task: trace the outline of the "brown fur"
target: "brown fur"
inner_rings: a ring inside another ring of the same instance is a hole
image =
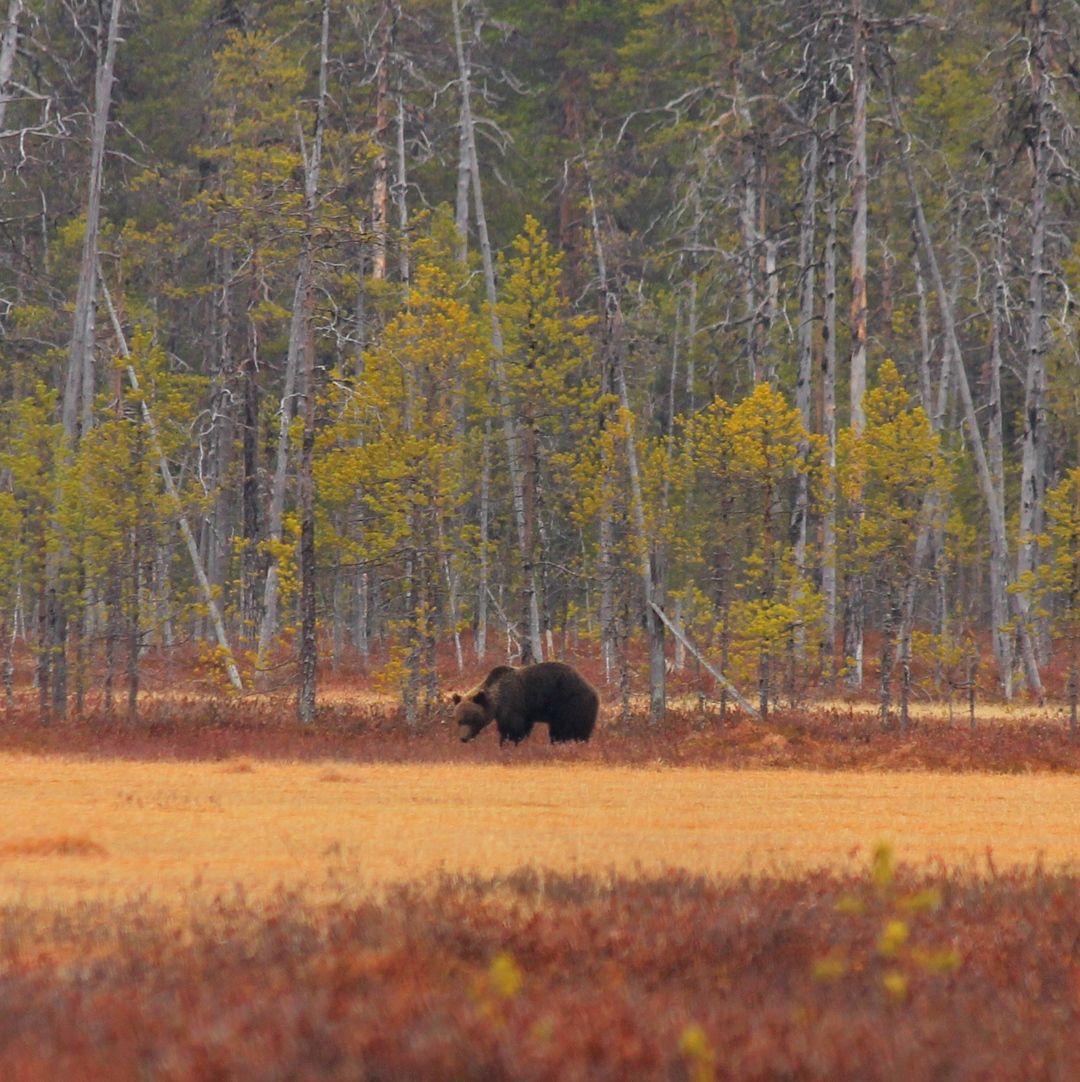
[[[452,698],[456,707],[451,722],[458,726],[462,742],[468,742],[494,720],[500,735],[500,744],[509,741],[517,744],[528,735],[536,722],[548,723],[551,743],[573,740],[587,741],[592,734],[599,708],[599,698],[595,690],[574,668],[562,662],[545,662],[516,669],[505,666],[495,667],[477,688],[463,696],[456,694]]]

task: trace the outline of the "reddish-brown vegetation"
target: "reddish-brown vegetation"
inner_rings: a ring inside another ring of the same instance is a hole
[[[301,728],[289,700],[175,696],[149,699],[135,725],[95,715],[43,725],[33,704],[26,702],[0,715],[0,751],[82,754],[100,757],[210,759],[340,759],[358,762],[514,761],[531,762],[566,759],[601,764],[649,764],[826,769],[882,769],[979,770],[1001,772],[1080,771],[1080,741],[1070,739],[1067,726],[1055,721],[988,721],[971,730],[966,723],[950,725],[945,718],[919,718],[906,733],[882,726],[874,715],[845,708],[819,708],[774,713],[765,726],[733,714],[727,718],[686,709],[674,709],[654,728],[641,716],[622,723],[613,707],[604,708],[591,745],[554,749],[540,731],[516,748],[500,747],[494,733],[462,746],[448,724],[449,708],[426,719],[412,732],[392,706],[343,697],[319,709],[315,724]]]
[[[0,859],[33,856],[104,856],[107,852],[100,844],[85,836],[57,835],[57,836],[21,839],[0,844]]]
[[[0,914],[0,1075],[12,1080],[164,1078],[535,1079],[772,1078],[951,1079],[1067,1078],[1080,1076],[1080,919],[1074,878],[1031,872],[977,879],[948,873],[893,873],[883,852],[868,879],[818,874],[802,880],[707,880],[676,872],[655,879],[543,877],[529,870],[497,881],[450,879],[395,890],[382,901],[317,909],[284,894],[265,908],[233,896],[201,911],[148,910],[145,904],[88,906],[54,916],[10,906]]]

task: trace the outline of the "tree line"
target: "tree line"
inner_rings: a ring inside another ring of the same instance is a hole
[[[1076,365],[1078,9],[1064,0],[909,5],[880,0],[758,2],[701,0],[293,0],[6,0],[0,56],[0,616],[7,701],[13,701],[18,659],[30,657],[43,719],[86,709],[88,694],[135,717],[145,651],[188,647],[237,689],[295,683],[301,719],[314,717],[317,666],[359,655],[399,694],[411,725],[436,701],[436,651],[449,647],[460,672],[496,654],[526,661],[593,650],[628,712],[637,656],[647,656],[651,718],[663,716],[666,675],[693,651],[728,696],[760,714],[821,684],[860,690],[870,642],[882,715],[906,719],[916,669],[937,683],[991,681],[1004,697],[1042,695],[1048,672],[1065,671],[1075,719],[1080,683],[1080,374]]]

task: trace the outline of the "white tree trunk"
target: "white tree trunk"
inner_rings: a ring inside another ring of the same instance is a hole
[[[1045,395],[1046,390],[1045,267],[1046,211],[1051,153],[1048,119],[1048,81],[1046,51],[1046,13],[1044,0],[1030,0],[1030,14],[1033,21],[1029,58],[1034,102],[1032,122],[1035,128],[1034,164],[1031,197],[1031,237],[1028,280],[1028,309],[1021,465],[1016,604],[1027,635],[1034,636],[1031,603],[1026,583],[1039,563],[1039,551],[1035,536],[1039,531],[1045,475],[1046,442]]]
[[[91,426],[94,394],[94,362],[93,353],[94,319],[101,198],[106,137],[110,109],[122,0],[112,0],[104,52],[99,55],[95,81],[95,99],[91,130],[91,150],[83,245],[76,299],[74,321],[62,409],[64,433],[68,441],[77,441],[80,434]]]
[[[863,8],[863,0],[852,0],[853,40],[852,88],[853,102],[851,193],[852,201],[851,278],[850,328],[851,332],[850,377],[850,423],[854,432],[861,433],[865,425],[864,399],[867,382],[867,157],[866,141],[867,121],[867,45],[868,27]],[[850,663],[845,680],[849,688],[860,688],[863,681],[863,662],[865,601],[862,576],[856,573],[848,576],[844,629],[844,651]],[[856,506],[851,513],[861,519],[861,513]]]
[[[5,129],[7,104],[11,98],[9,89],[16,53],[19,18],[23,9],[23,0],[9,0],[8,13],[2,36],[0,36],[0,132]]]
[[[811,130],[803,166],[803,185],[799,243],[800,304],[797,344],[798,363],[795,402],[804,429],[809,432],[812,426],[811,401],[815,299],[815,281],[814,242],[816,222],[816,203],[819,143],[817,131]],[[793,519],[794,555],[796,567],[801,573],[805,568],[809,504],[809,474],[803,471],[799,478]],[[800,447],[800,456],[805,463],[809,454],[809,441],[803,440]]]
[[[504,345],[498,314],[493,255],[487,228],[471,104],[471,73],[465,57],[461,30],[458,0],[452,0],[451,6],[459,71],[463,130],[466,141],[477,229],[492,329],[493,363],[508,459],[513,506],[522,564],[524,611],[528,612],[527,642],[523,643],[523,651],[527,648],[533,661],[542,661],[544,656],[535,573],[531,553],[532,545],[528,530],[524,489],[524,468],[520,434],[511,410],[503,357]]]

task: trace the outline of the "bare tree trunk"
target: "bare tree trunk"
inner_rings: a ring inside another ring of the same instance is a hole
[[[743,189],[740,210],[740,225],[744,252],[743,293],[746,334],[748,374],[752,384],[756,385],[760,381],[758,322],[759,316],[758,283],[758,261],[757,256],[759,241],[757,226],[759,167],[759,147],[747,137],[743,152]]]
[[[397,19],[396,4],[391,0],[382,0],[379,18],[380,32],[379,57],[377,61],[374,140],[377,153],[374,165],[374,178],[372,196],[372,232],[373,236],[372,277],[378,281],[386,278],[387,270],[390,188],[390,171],[387,138],[390,122],[390,66]]]
[[[301,724],[311,724],[315,719],[317,663],[315,516],[314,463],[315,423],[317,390],[313,309],[314,303],[314,276],[309,272],[303,297],[304,319],[304,367],[303,428],[298,488],[298,501],[300,517],[300,572],[301,582],[300,615],[301,619],[297,716]],[[329,0],[323,0],[322,11],[316,125],[311,155],[305,162],[305,246],[310,264],[313,259],[313,245],[327,95],[327,78],[330,11]]]
[[[72,455],[82,436],[92,426],[94,398],[94,315],[105,147],[111,100],[122,0],[112,0],[105,40],[101,41],[101,26],[98,32],[98,60],[95,79],[95,97],[90,136],[91,145],[84,234],[73,326],[61,411],[66,455]],[[52,707],[60,717],[66,713],[68,688],[66,654],[68,600],[61,577],[70,557],[70,545],[64,540],[58,553],[50,555],[48,575],[53,606],[49,644],[52,657]]]
[[[483,434],[479,501],[480,525],[480,543],[477,606],[477,617],[475,651],[478,660],[483,660],[487,652],[488,602],[490,588],[489,550],[490,540],[491,466],[491,452],[492,438],[490,417],[485,417]]]
[[[135,725],[138,715],[138,700],[140,673],[139,664],[141,644],[140,599],[141,543],[141,515],[137,514],[131,535],[130,599],[129,597],[128,626],[127,676],[128,680],[127,717],[127,725]]]
[[[314,360],[314,336],[311,315],[313,291],[309,288],[305,304],[308,314],[308,343],[305,353],[304,369],[303,430],[298,485],[298,507],[300,518],[300,610],[299,677],[297,693],[297,718],[303,724],[311,724],[315,719],[317,666],[315,512],[313,466],[315,427],[316,371]],[[324,12],[328,7],[329,0],[324,0]]]
[[[861,433],[865,425],[864,399],[867,381],[867,321],[868,309],[866,276],[867,272],[867,93],[868,89],[867,52],[868,27],[863,8],[863,0],[852,0],[853,40],[852,92],[853,96],[851,196],[853,214],[851,252],[851,295],[850,322],[852,339],[850,371],[850,396],[851,426],[856,433]]]
[[[103,53],[99,53],[95,82],[95,103],[91,129],[91,152],[83,245],[75,308],[74,323],[62,411],[65,437],[76,443],[80,434],[92,425],[94,376],[93,365],[94,304],[96,290],[100,210],[107,126],[109,118],[116,53],[119,39],[119,20],[123,0],[112,0],[108,30]]]
[[[851,282],[852,290],[850,312],[851,339],[850,376],[850,423],[854,432],[861,433],[865,425],[864,399],[867,380],[867,159],[866,140],[867,118],[867,49],[868,27],[863,8],[863,0],[852,0],[853,36],[853,80],[852,167],[851,190],[853,209],[851,252]],[[864,585],[860,573],[848,575],[844,630],[844,648],[848,666],[845,682],[850,689],[862,687],[865,608]],[[856,508],[854,515],[861,519],[861,512]]]
[[[822,528],[821,580],[825,611],[825,638],[830,678],[836,674],[835,660],[838,598],[836,556],[836,492],[835,477],[837,438],[836,419],[837,328],[836,309],[837,287],[837,112],[835,106],[831,110],[826,148],[826,230],[823,265],[823,294],[822,411],[821,425],[826,442],[827,470],[827,488]]]
[[[814,243],[816,220],[816,201],[819,143],[817,131],[811,130],[807,138],[808,145],[803,162],[803,181],[799,244],[800,301],[797,337],[797,354],[798,362],[795,401],[804,430],[809,433],[812,427],[811,398],[813,363],[813,340],[815,301],[815,280]],[[805,569],[809,505],[809,473],[805,469],[799,476],[792,526],[795,565],[800,575]],[[800,457],[805,464],[809,456],[809,440],[803,439],[800,445]],[[813,124],[813,112],[808,119]]]
[[[459,147],[457,173],[455,213],[455,223],[459,236],[459,244],[456,254],[459,261],[463,262],[467,259],[468,247],[470,165],[469,138],[468,126],[471,122],[471,115],[467,125],[464,93],[462,94],[459,112]],[[471,71],[471,42],[467,45],[462,43],[462,59],[464,67],[467,71]],[[468,9],[468,0],[464,0],[464,7]]]
[[[621,315],[617,294],[610,288],[592,185],[589,178],[588,187],[591,220],[597,257],[599,283],[605,300],[605,318],[610,321],[610,349],[613,389],[618,398],[626,423],[626,447],[631,494],[632,511],[639,550],[650,664],[650,724],[658,724],[666,711],[664,625],[657,606],[660,600],[658,555],[646,529],[643,494],[637,448],[621,347]]]
[[[408,218],[407,183],[405,140],[405,111],[403,94],[399,85],[397,96],[397,122],[396,126],[397,144],[397,170],[394,188],[394,197],[398,212],[398,231],[399,276],[402,283],[407,287],[410,280],[410,255],[407,240]]]
[[[280,586],[277,551],[282,539],[285,498],[288,476],[290,428],[295,406],[297,374],[306,341],[305,322],[307,297],[312,270],[312,253],[309,237],[304,238],[293,296],[293,304],[279,417],[279,426],[274,473],[271,483],[271,496],[268,514],[267,530],[270,552],[264,585],[262,612],[256,656],[256,683],[260,690],[264,689],[271,643],[277,632]]]
[[[1002,405],[1002,326],[1006,316],[1006,299],[1004,261],[1006,257],[1004,212],[995,195],[993,219],[995,230],[995,257],[993,297],[991,313],[991,326],[988,416],[988,451],[991,480],[999,506],[1005,507],[1005,474]],[[1008,702],[1013,696],[1013,642],[1011,632],[995,620],[991,629],[994,654],[1004,697]]]
[[[1051,153],[1049,128],[1046,12],[1048,0],[1029,0],[1030,31],[1029,62],[1033,87],[1032,123],[1035,137],[1033,152],[1034,163],[1031,199],[1031,235],[1028,288],[1027,359],[1025,372],[1018,545],[1015,599],[1024,634],[1031,640],[1035,634],[1028,582],[1039,562],[1039,550],[1035,535],[1040,532],[1042,500],[1045,483],[1046,439],[1046,407],[1045,260],[1046,216]],[[1031,688],[1042,694],[1036,677]]]
[[[6,119],[6,108],[11,97],[9,89],[15,60],[18,37],[18,25],[20,16],[23,10],[24,0],[9,0],[8,12],[2,36],[0,36],[0,131],[4,130]]]
[[[523,607],[529,616],[522,640],[522,661],[540,661],[544,656],[534,567],[529,555],[530,543],[525,503],[524,470],[520,435],[517,422],[512,414],[503,359],[504,346],[498,314],[493,255],[487,228],[471,104],[471,76],[463,49],[458,0],[453,0],[451,5],[459,72],[463,128],[467,144],[478,238],[483,266],[486,292],[492,326],[493,363],[506,444],[512,496],[522,567],[522,589]]]

